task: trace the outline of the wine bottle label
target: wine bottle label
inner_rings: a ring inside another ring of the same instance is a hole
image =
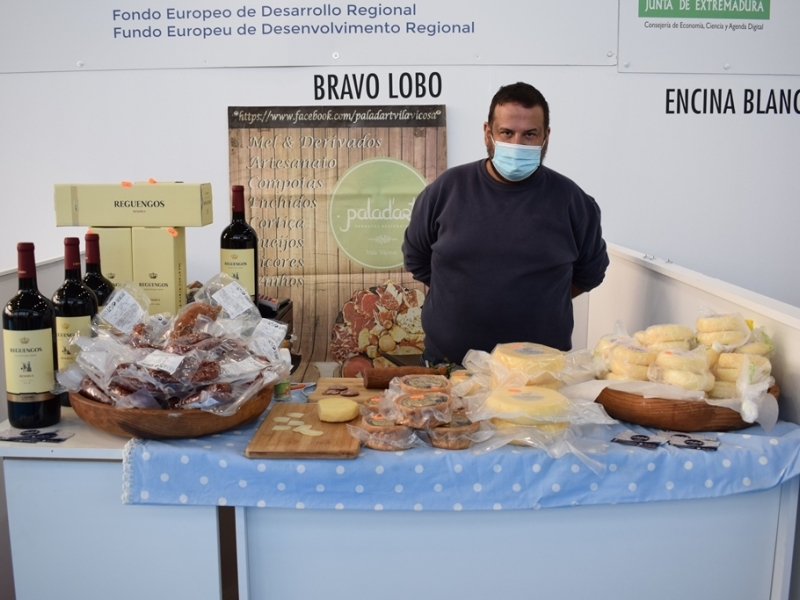
[[[75,361],[77,350],[74,353],[70,347],[71,340],[75,334],[79,332],[82,336],[91,337],[91,316],[81,316],[79,317],[56,317],[56,346],[58,369],[62,371]]]
[[[4,356],[6,379],[6,387],[9,401],[31,402],[49,399],[54,385],[54,371],[52,330],[49,328],[40,330],[3,330]]]
[[[227,274],[238,281],[245,289],[251,297],[255,297],[256,293],[256,284],[254,272],[255,251],[252,249],[221,249],[221,271]]]

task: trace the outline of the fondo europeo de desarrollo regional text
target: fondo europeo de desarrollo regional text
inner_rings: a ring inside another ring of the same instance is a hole
[[[112,9],[113,39],[206,38],[255,35],[384,35],[413,34],[426,36],[475,34],[474,20],[425,21],[416,4],[386,5],[380,4],[324,4],[304,6],[285,6],[263,5],[255,7],[245,5],[239,8],[149,8],[138,10]]]

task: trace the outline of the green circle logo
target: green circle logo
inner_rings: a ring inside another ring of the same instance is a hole
[[[354,262],[363,267],[378,270],[387,270],[401,267],[403,263],[401,247],[404,233],[409,221],[414,200],[427,184],[425,178],[412,166],[398,159],[384,157],[369,159],[359,162],[345,172],[337,183],[330,197],[328,217],[330,229],[339,248]]]

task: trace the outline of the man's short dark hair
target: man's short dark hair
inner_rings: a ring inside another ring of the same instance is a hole
[[[549,107],[546,100],[539,90],[529,84],[522,82],[515,83],[500,87],[492,99],[490,106],[488,120],[490,127],[493,121],[495,107],[502,104],[515,103],[527,108],[532,108],[539,105],[542,108],[544,116],[544,125],[545,131],[549,126]]]

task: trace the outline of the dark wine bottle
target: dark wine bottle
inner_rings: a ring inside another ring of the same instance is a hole
[[[257,302],[258,288],[258,238],[256,232],[245,220],[244,197],[244,187],[240,185],[232,186],[231,204],[232,208],[230,224],[222,231],[220,244],[221,252],[220,267],[222,271],[237,280],[249,293],[253,302]]]
[[[80,245],[79,238],[69,237],[64,239],[64,282],[56,291],[52,300],[55,313],[57,368],[60,371],[65,369],[75,361],[75,355],[70,347],[70,342],[74,335],[79,332],[84,336],[91,336],[91,322],[98,309],[97,297],[91,289],[84,284],[81,278]],[[62,386],[56,385],[56,392],[62,406],[70,406],[68,393]]]
[[[52,426],[60,421],[61,409],[60,400],[54,393],[56,360],[55,353],[55,317],[53,304],[38,291],[33,243],[22,242],[17,245],[19,290],[6,305],[3,312],[4,357],[9,421],[13,427],[25,429]]]
[[[93,291],[97,297],[98,311],[102,310],[108,299],[115,289],[114,284],[103,275],[101,268],[99,237],[98,233],[87,232],[85,235],[85,253],[86,273],[83,279],[83,283]]]

